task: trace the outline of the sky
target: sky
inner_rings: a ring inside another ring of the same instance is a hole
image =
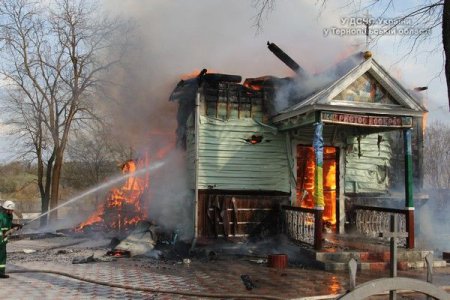
[[[101,0],[103,8],[110,13],[132,21],[134,30],[130,48],[123,63],[125,70],[109,75],[120,83],[111,92],[118,98],[116,131],[131,139],[129,143],[134,143],[137,136],[141,136],[146,127],[167,122],[167,129],[173,125],[160,113],[171,105],[171,110],[177,107],[166,100],[182,74],[206,68],[210,71],[240,75],[244,78],[271,75],[283,77],[294,74],[266,48],[267,41],[274,42],[310,73],[319,73],[348,56],[358,51],[367,50],[365,36],[324,34],[326,30],[343,28],[349,20],[366,16],[359,7],[341,7],[329,0],[325,8],[308,0],[279,0],[275,2],[274,10],[264,17],[262,30],[258,31],[253,25],[256,12],[253,0],[207,0],[185,1],[163,0]],[[374,58],[408,89],[420,86],[427,86],[428,90],[422,93],[429,112],[428,122],[439,120],[450,123],[448,102],[443,71],[443,56],[438,29],[433,38],[415,53],[407,55],[411,46],[405,42],[403,33],[381,38],[375,43],[368,44]],[[7,162],[17,158],[17,150],[11,145],[14,138],[6,136],[7,128],[0,123],[0,161]],[[407,5],[418,5],[420,1],[400,1],[398,5],[387,10],[383,17],[387,19],[408,10]],[[382,13],[384,7],[372,7],[367,13],[376,17]],[[428,52],[437,47],[434,52]]]
[[[242,75],[243,78],[271,75],[282,77],[294,74],[268,50],[266,45],[267,41],[274,42],[310,73],[319,73],[357,51],[372,50],[374,58],[408,89],[419,87],[428,86],[428,90],[421,94],[430,111],[429,121],[440,120],[449,120],[448,104],[445,85],[445,77],[442,71],[443,61],[439,29],[429,42],[423,45],[439,49],[428,55],[428,47],[421,47],[417,53],[408,54],[410,45],[402,34],[384,37],[366,47],[366,36],[336,35],[325,35],[324,30],[332,28],[343,28],[342,19],[363,17],[366,13],[357,12],[366,10],[361,7],[345,7],[337,6],[330,0],[325,8],[315,4],[308,0],[276,0],[274,9],[264,16],[262,30],[257,31],[253,24],[257,10],[254,6],[255,1],[226,0],[169,1],[161,0],[142,1],[132,0],[108,0],[108,9],[125,17],[135,21],[137,36],[135,48],[129,55],[135,58],[127,64],[134,67],[128,69],[126,78],[134,78],[127,86],[132,86],[135,91],[148,90],[145,94],[167,99],[168,90],[162,84],[172,82],[172,88],[181,75],[206,68],[211,72],[217,72]],[[382,16],[383,20],[407,12],[409,8],[404,1],[398,6],[392,7]],[[147,99],[137,100],[141,95],[133,96],[133,92],[128,91],[126,95],[136,103],[143,103],[138,110],[144,112],[148,106]],[[371,7],[370,14],[379,17],[385,7]],[[121,110],[125,115],[130,106],[126,101],[127,105]],[[147,112],[142,119],[147,119],[153,112]],[[130,114],[136,119],[135,108]],[[411,5],[421,4],[410,1]]]

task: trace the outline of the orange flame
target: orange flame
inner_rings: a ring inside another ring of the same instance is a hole
[[[297,172],[297,205],[306,208],[314,208],[314,196],[315,188],[314,184],[315,168],[315,157],[313,147],[309,147],[299,146],[297,153],[297,161],[298,165]],[[336,221],[336,150],[334,147],[324,147],[323,176],[324,196],[325,204],[323,216],[324,221],[329,222],[334,225]]]
[[[255,91],[259,91],[262,90],[263,87],[261,85],[253,83],[248,82],[244,82],[243,85],[243,86],[247,88]]]
[[[186,80],[198,77],[202,70],[198,69],[194,69],[192,72],[186,73],[181,75],[180,78],[182,80]],[[208,69],[208,73],[217,73],[214,70]]]
[[[195,70],[189,73],[183,74],[179,77],[183,80],[186,80],[197,77],[200,74],[201,70],[197,69],[195,69]]]
[[[325,205],[323,218],[332,224],[336,224],[336,148],[332,147],[324,147],[324,157],[332,157],[335,159],[324,159],[323,169],[324,175],[324,181],[323,183],[324,187],[324,191]]]
[[[138,222],[147,218],[146,209],[142,200],[143,195],[150,185],[149,176],[148,172],[142,176],[136,176],[131,174],[135,173],[137,169],[144,168],[150,164],[147,155],[144,159],[136,160],[129,160],[122,165],[122,173],[125,175],[130,174],[122,186],[118,188],[114,188],[109,192],[105,203],[102,203],[92,215],[84,222],[79,225],[75,230],[80,232],[88,226],[96,226],[108,230],[125,230]]]

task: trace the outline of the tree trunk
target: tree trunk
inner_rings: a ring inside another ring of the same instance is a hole
[[[39,192],[40,192],[41,202],[41,213],[43,213],[47,211],[48,207],[48,197],[46,197],[46,191],[44,185],[44,166],[42,158],[40,149],[37,146],[37,173],[38,179],[37,177]],[[40,225],[41,227],[45,226],[47,222],[45,218],[41,218],[40,221]]]
[[[49,195],[47,194],[45,194],[41,196],[41,212],[42,214],[47,212],[48,211],[49,203]],[[40,227],[43,227],[47,225],[48,224],[48,220],[47,216],[45,216],[40,218]]]
[[[450,1],[446,0],[444,3],[442,21],[442,29],[443,45],[445,56],[445,71],[447,87],[447,92],[449,104],[449,111],[450,109],[450,35]]]
[[[51,185],[50,204],[50,210],[55,208],[58,206],[59,194],[59,185],[61,176],[61,172],[63,163],[63,154],[61,150],[58,150],[56,153],[54,165],[53,165]],[[57,210],[56,210],[51,213],[50,214],[50,223],[52,223],[57,220]]]
[[[47,162],[46,175],[45,185],[43,194],[41,194],[41,213],[45,213],[49,210],[50,192],[51,185],[52,179],[52,173],[53,165],[55,157],[54,152],[53,152],[51,156]],[[47,216],[40,218],[40,226],[42,227],[47,225],[48,221],[48,216]]]

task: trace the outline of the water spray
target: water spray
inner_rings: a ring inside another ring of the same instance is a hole
[[[167,162],[164,160],[153,163],[146,167],[135,171],[135,172],[130,173],[111,179],[111,180],[93,188],[88,190],[81,194],[72,198],[64,203],[34,218],[22,225],[24,227],[37,220],[69,204],[77,201],[97,191],[113,185],[126,179],[130,177],[142,174],[146,172],[156,170],[163,166]],[[16,228],[9,230],[8,235],[11,235],[14,231],[19,230]]]

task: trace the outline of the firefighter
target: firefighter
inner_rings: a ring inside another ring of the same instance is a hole
[[[22,228],[22,225],[18,224],[12,224],[13,214],[15,207],[15,203],[9,200],[4,202],[0,209],[0,279],[5,279],[10,277],[5,274],[6,258],[7,258],[6,245],[8,240],[7,233],[11,228]]]

